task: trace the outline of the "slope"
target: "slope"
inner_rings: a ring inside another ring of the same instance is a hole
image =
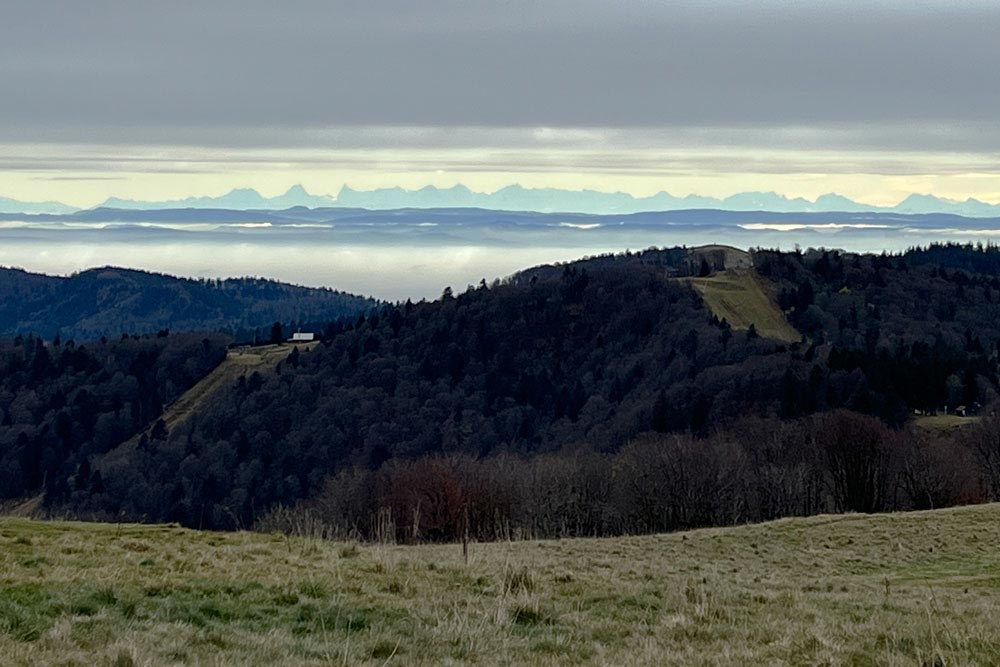
[[[296,348],[306,352],[318,343],[308,343],[299,345],[284,344],[237,348],[229,351],[226,357],[216,368],[165,408],[160,417],[169,433],[201,408],[220,391],[236,382],[238,378],[255,372],[272,370]],[[147,429],[146,434],[150,435],[152,429]],[[138,441],[138,435],[132,441]]]
[[[752,324],[761,336],[787,342],[798,342],[802,337],[786,320],[775,302],[765,291],[762,278],[752,269],[731,269],[705,277],[685,278],[700,294],[709,308],[720,320],[725,319],[736,330],[746,330]]]
[[[308,538],[246,533],[203,533],[174,527],[0,520],[0,649],[5,665],[63,664],[364,665],[419,664],[488,665],[820,665],[993,665],[1000,651],[992,610],[999,605],[1000,505],[985,505],[909,514],[824,516],[729,528],[631,538],[473,544],[466,563],[459,545],[402,547],[341,544]]]
[[[164,329],[175,331],[228,331],[241,340],[249,340],[257,329],[265,332],[276,320],[283,323],[324,322],[343,317],[354,317],[376,305],[374,300],[329,289],[309,288],[254,278],[218,280],[197,280],[127,269],[104,267],[64,277],[46,276],[13,269],[0,268],[0,315],[0,336],[34,332],[47,338],[59,333],[63,339],[87,340],[130,334],[154,333]]]

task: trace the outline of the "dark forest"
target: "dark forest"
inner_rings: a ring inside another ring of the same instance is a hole
[[[948,245],[878,256],[811,249],[803,252],[753,251],[753,264],[787,319],[803,336],[796,344],[774,341],[715,317],[682,276],[717,269],[690,263],[686,249],[650,250],[539,268],[427,302],[383,305],[317,326],[322,342],[308,351],[295,350],[272,371],[243,375],[174,432],[154,427],[150,437],[133,437],[154,425],[163,407],[220,362],[229,338],[169,333],[74,345],[25,335],[0,345],[0,494],[11,499],[43,492],[50,511],[88,518],[124,517],[208,528],[286,527],[308,515],[335,533],[375,539],[449,540],[468,533],[479,539],[637,533],[829,512],[868,512],[937,507],[1000,498],[1000,421],[991,416],[997,395],[1000,340],[1000,252],[997,248]],[[958,412],[983,418],[951,433],[915,429],[914,415]]]

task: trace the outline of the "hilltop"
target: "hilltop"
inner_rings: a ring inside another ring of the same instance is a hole
[[[342,317],[354,317],[376,305],[374,300],[329,289],[301,287],[258,278],[237,278],[221,280],[197,280],[117,267],[105,267],[87,270],[67,277],[57,277],[0,267],[0,336],[35,333],[48,337],[58,334],[78,341],[129,334],[153,333],[166,329],[177,331],[226,331],[240,338],[252,338],[255,329],[269,329],[273,323],[330,321]]]
[[[1000,566],[1000,505],[989,505],[908,514],[821,516],[746,526],[641,537],[471,544],[467,563],[459,546],[367,546],[269,534],[196,532],[172,526],[89,524],[0,519],[0,653],[11,667],[57,662],[68,667],[97,665],[194,664],[277,666],[431,664],[476,665],[751,665],[994,665],[1000,647],[991,613],[1000,603],[994,575]]]
[[[714,315],[735,330],[749,330],[752,326],[757,334],[776,340],[793,343],[802,337],[787,321],[785,315],[779,307],[771,290],[769,281],[762,278],[753,267],[752,253],[728,246],[709,245],[690,249],[688,257],[683,267],[688,276],[680,279],[695,288]]]

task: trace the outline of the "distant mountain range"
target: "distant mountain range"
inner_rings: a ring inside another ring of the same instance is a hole
[[[310,194],[300,184],[275,197],[265,197],[252,188],[235,189],[219,197],[198,197],[161,201],[137,201],[111,197],[94,208],[126,210],[203,209],[251,210],[284,210],[295,207],[316,208],[341,207],[378,210],[413,208],[477,208],[497,210],[605,214],[700,209],[731,211],[762,211],[792,213],[840,212],[852,213],[867,212],[910,214],[944,213],[968,217],[1000,217],[1000,204],[992,204],[971,198],[961,201],[924,194],[912,194],[894,207],[881,207],[860,203],[838,194],[825,194],[813,201],[803,198],[792,198],[773,192],[746,192],[719,199],[694,195],[679,197],[663,191],[649,197],[637,197],[623,192],[577,191],[548,188],[527,188],[514,184],[491,193],[475,192],[460,184],[449,188],[425,187],[413,191],[397,187],[358,191],[344,184],[336,196]],[[31,203],[0,197],[0,213],[51,214],[60,215],[79,210],[57,202]]]
[[[273,210],[281,210],[299,206],[310,208],[327,207],[338,205],[334,197],[313,195],[309,193],[300,185],[296,185],[283,194],[269,198],[263,196],[255,190],[247,188],[235,189],[219,197],[191,197],[177,200],[155,201],[142,201],[128,200],[112,197],[101,203],[97,208],[109,208],[129,210],[154,210],[186,208],[200,208],[242,210],[258,209]]]
[[[837,194],[825,194],[813,201],[803,198],[791,198],[772,192],[749,192],[736,194],[722,199],[692,195],[680,197],[663,192],[647,197],[635,197],[625,192],[574,191],[548,188],[534,189],[511,185],[491,193],[476,193],[461,185],[443,189],[429,186],[413,191],[396,188],[359,191],[344,185],[336,197],[336,206],[372,209],[471,207],[490,209],[547,212],[569,212],[599,214],[700,209],[711,209],[729,211],[763,211],[797,213],[832,212],[883,212],[908,214],[945,213],[970,217],[1000,217],[1000,206],[973,199],[957,201],[926,195],[911,195],[894,207],[880,207],[859,203]]]
[[[57,202],[25,202],[0,196],[0,214],[12,213],[33,214],[48,214],[59,215],[71,213],[79,209]]]

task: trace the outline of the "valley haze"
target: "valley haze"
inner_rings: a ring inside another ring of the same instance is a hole
[[[945,213],[736,211],[704,209],[603,214],[557,213],[471,208],[413,208],[378,210],[340,207],[310,208],[300,206],[286,209],[179,208],[146,210],[101,208],[54,214],[0,214],[0,265],[60,275],[108,264],[202,278],[262,276],[304,285],[330,287],[392,301],[437,297],[446,285],[458,290],[538,264],[571,261],[583,256],[661,246],[722,243],[739,247],[821,247],[870,252],[893,251],[950,240],[987,243],[1000,239],[1000,218],[966,217]]]

